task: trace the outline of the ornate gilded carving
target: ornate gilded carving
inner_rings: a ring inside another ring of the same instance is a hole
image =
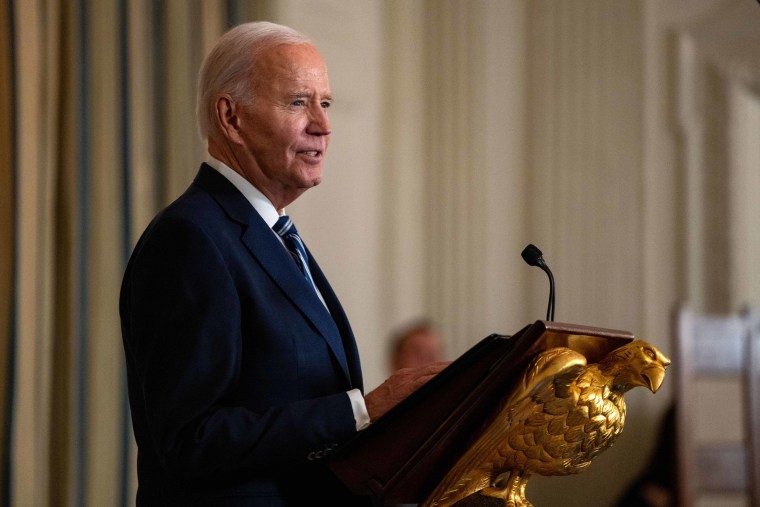
[[[520,380],[476,440],[450,470],[420,507],[533,507],[524,494],[527,483],[532,474],[549,476],[575,474],[587,468],[593,458],[613,443],[623,430],[626,411],[624,393],[636,386],[645,386],[654,393],[659,389],[670,360],[655,347],[643,340],[635,340],[610,352],[596,363],[588,364],[585,355],[566,347],[551,348],[535,355]]]

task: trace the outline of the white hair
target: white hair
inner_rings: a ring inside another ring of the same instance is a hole
[[[223,94],[229,94],[234,100],[250,102],[254,99],[256,62],[264,50],[276,45],[287,44],[314,44],[305,34],[289,27],[269,22],[261,21],[246,23],[236,26],[222,35],[205,58],[199,73],[198,82],[196,112],[200,136],[205,141],[217,128],[215,121],[215,104],[218,97]]]

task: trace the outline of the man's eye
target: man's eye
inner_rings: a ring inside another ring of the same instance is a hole
[[[292,105],[300,107],[305,105],[305,101],[302,99],[297,99],[292,102]]]
[[[321,104],[321,107],[324,109],[328,109],[330,106],[331,108],[331,102],[325,101],[324,100]]]

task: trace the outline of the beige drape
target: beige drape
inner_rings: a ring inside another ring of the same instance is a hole
[[[9,163],[13,158],[13,137],[12,64],[11,41],[8,36],[0,36],[0,151],[3,161],[0,165],[0,504],[6,499],[8,471],[5,469],[9,450],[8,444],[10,415],[12,362],[10,360],[13,354],[11,336],[13,288],[13,209],[14,203],[13,166]],[[0,4],[0,34],[10,34],[11,21],[9,7],[9,0],[3,0]]]
[[[195,75],[208,45],[229,24],[253,18],[262,3],[251,2],[116,0],[3,0],[0,16],[0,104],[0,146],[4,162],[0,168],[0,394],[1,451],[12,469],[2,471],[2,496],[13,505],[128,505],[133,502],[134,460],[124,384],[123,359],[118,312],[118,292],[125,263],[134,241],[154,212],[188,185],[205,150],[196,133],[194,118]]]

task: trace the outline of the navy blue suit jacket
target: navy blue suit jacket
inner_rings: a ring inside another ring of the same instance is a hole
[[[319,460],[338,444],[356,433],[355,422],[346,390],[364,388],[357,346],[345,312],[321,270],[310,254],[310,270],[330,312],[320,301],[285,248],[243,195],[221,174],[204,164],[188,190],[154,218],[137,244],[126,269],[121,291],[120,308],[133,427],[138,449],[138,505],[303,506],[320,500],[330,505],[369,506],[369,498],[351,496]]]

